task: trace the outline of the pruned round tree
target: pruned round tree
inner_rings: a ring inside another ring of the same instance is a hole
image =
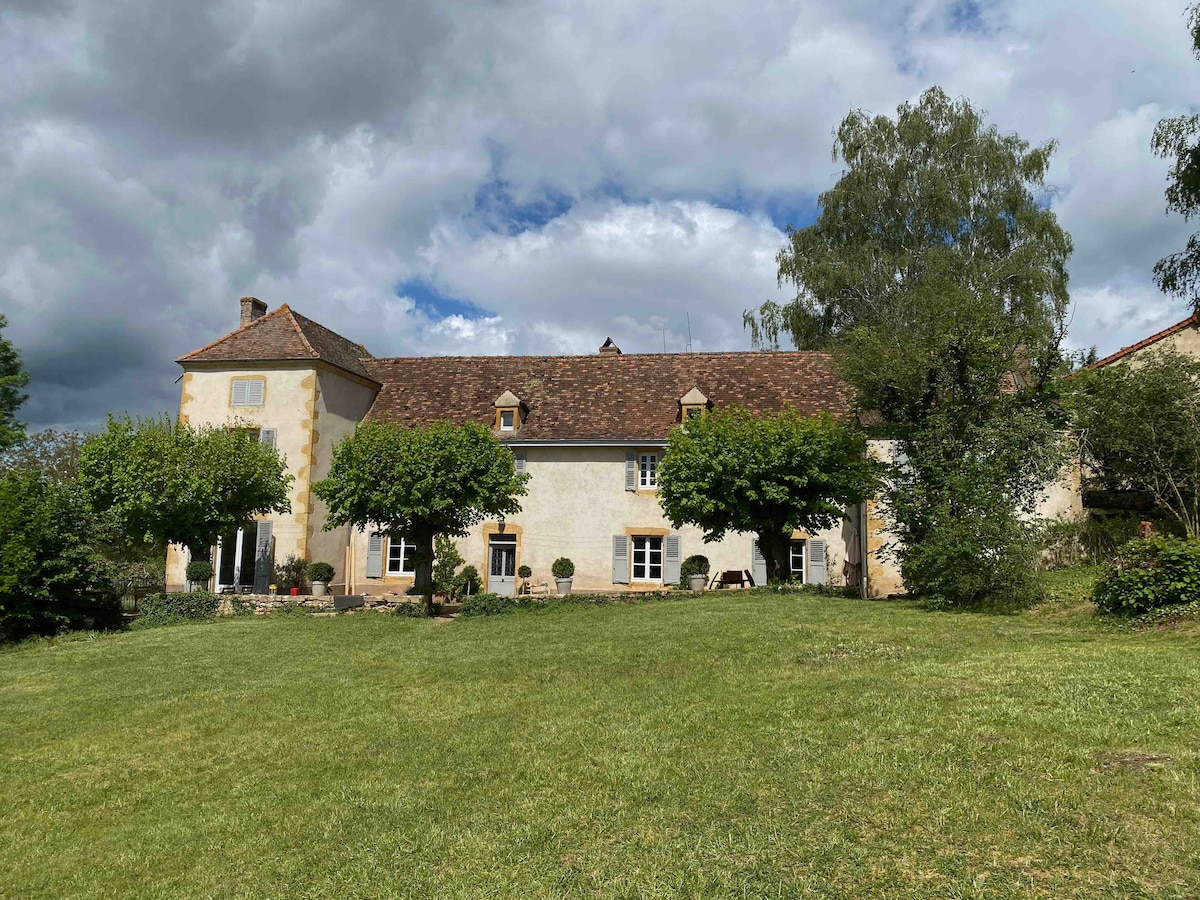
[[[415,587],[424,597],[426,612],[432,613],[434,540],[437,535],[465,536],[471,527],[489,518],[518,513],[528,476],[516,473],[513,454],[487,428],[475,422],[461,425],[437,421],[427,426],[411,428],[389,423],[366,423],[336,447],[328,476],[313,486],[314,493],[328,505],[325,529],[346,525],[375,530],[393,537],[403,537],[414,545]]]
[[[790,538],[794,530],[812,532],[837,525],[847,508],[862,501],[872,490],[876,466],[868,459],[863,435],[827,414],[805,418],[790,407],[777,415],[757,418],[746,409],[737,407],[690,419],[672,432],[658,474],[658,498],[674,528],[688,523],[703,530],[705,542],[717,541],[730,532],[756,533],[767,568],[769,583],[788,579]]]
[[[130,420],[110,417],[106,430],[85,441],[78,459],[79,485],[102,523],[121,532],[130,540],[160,545],[179,544],[194,549],[211,547],[222,533],[238,528],[254,516],[291,510],[287,492],[292,479],[275,449],[250,438],[243,428],[194,427],[168,418]]]

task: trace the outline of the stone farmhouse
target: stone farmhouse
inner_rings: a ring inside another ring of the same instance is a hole
[[[801,414],[849,414],[849,388],[834,374],[829,355],[813,352],[744,352],[677,354],[623,354],[610,338],[593,356],[375,358],[364,348],[284,305],[270,312],[261,300],[242,297],[240,327],[178,360],[183,370],[179,418],[194,425],[240,427],[278,449],[293,476],[290,513],[256,520],[225,536],[213,550],[217,589],[266,591],[273,563],[293,554],[334,565],[333,593],[403,593],[413,582],[411,551],[403,539],[343,528],[324,531],[325,509],[310,488],[328,473],[334,447],[364,421],[388,421],[414,427],[439,420],[485,423],[514,453],[516,466],[531,475],[521,512],[505,520],[485,522],[457,544],[464,558],[481,572],[487,591],[512,593],[520,565],[530,566],[534,585],[554,585],[550,564],[562,555],[574,561],[576,591],[646,590],[678,582],[681,560],[694,553],[707,555],[714,570],[739,570],[762,582],[766,572],[752,534],[733,534],[707,545],[694,527],[672,529],[657,501],[657,469],[669,432],[689,416],[737,404],[766,415],[793,405]],[[897,571],[879,555],[886,534],[870,503],[849,510],[839,526],[819,533],[792,535],[792,573],[807,582],[856,586],[863,596],[883,596],[902,588]],[[171,548],[166,579],[173,589],[183,585],[186,550]]]

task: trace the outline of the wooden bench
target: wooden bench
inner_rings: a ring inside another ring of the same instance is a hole
[[[740,570],[722,570],[715,574],[710,585],[710,589],[718,587],[724,588],[736,586],[740,588],[755,586],[753,578],[748,571]]]

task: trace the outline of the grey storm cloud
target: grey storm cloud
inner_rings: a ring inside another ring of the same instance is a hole
[[[288,304],[382,353],[590,352],[609,334],[628,351],[683,348],[707,349],[746,347],[741,310],[781,296],[773,264],[786,224],[802,224],[838,171],[829,156],[832,129],[851,107],[887,113],[934,82],[987,108],[993,121],[1038,143],[1057,138],[1052,205],[1074,236],[1072,343],[1111,349],[1182,316],[1181,306],[1153,290],[1149,267],[1185,241],[1189,226],[1163,213],[1164,164],[1149,153],[1149,133],[1159,117],[1192,109],[1200,92],[1200,64],[1192,59],[1180,3],[1066,0],[722,2],[379,2],[0,1],[0,308],[33,376],[24,417],[33,425],[95,427],[109,411],[157,415],[178,403],[176,357],[233,328],[241,294]],[[460,301],[439,312],[437,295]]]

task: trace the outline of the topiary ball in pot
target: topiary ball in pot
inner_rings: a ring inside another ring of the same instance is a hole
[[[517,574],[520,578],[525,579],[532,577],[532,569],[527,565],[522,565],[517,569]]]
[[[710,563],[707,557],[700,555],[693,555],[686,558],[681,565],[680,570],[681,577],[679,587],[685,589],[702,590],[707,582],[707,577],[710,570]]]
[[[575,569],[573,562],[568,558],[564,557],[560,557],[553,562],[551,569],[552,573],[556,580],[557,589],[559,594],[568,594],[571,592],[572,580]]]
[[[187,565],[185,572],[186,579],[193,585],[199,585],[201,589],[205,588],[213,575],[213,567],[209,561],[205,559],[193,559]]]
[[[329,583],[335,576],[334,568],[331,564],[324,562],[313,562],[307,568],[308,579],[312,587],[313,596],[325,596]]]

